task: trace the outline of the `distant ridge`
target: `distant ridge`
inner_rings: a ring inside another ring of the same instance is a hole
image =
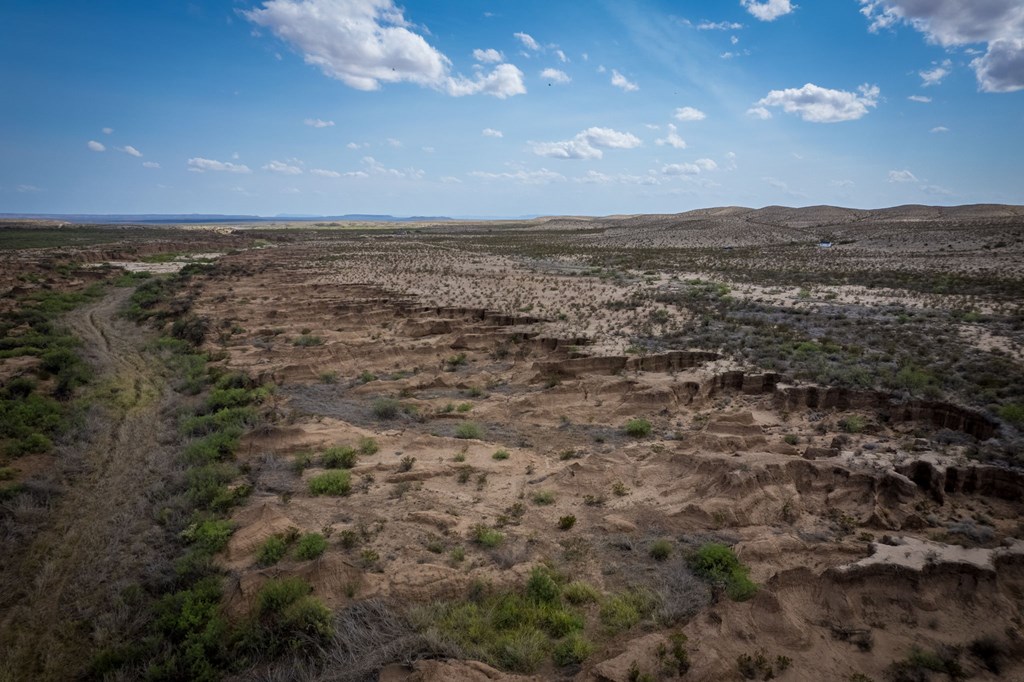
[[[0,219],[46,220],[88,224],[92,223],[119,224],[190,224],[278,222],[284,220],[295,222],[356,221],[365,222],[441,222],[453,219],[441,216],[422,216],[400,217],[388,215],[366,214],[351,214],[332,216],[299,215],[295,216],[281,215],[270,217],[251,215],[207,214],[48,214],[0,213]]]

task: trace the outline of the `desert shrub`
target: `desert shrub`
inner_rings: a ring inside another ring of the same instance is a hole
[[[230,637],[230,626],[220,610],[222,591],[220,576],[210,576],[199,580],[188,588],[166,595],[159,600],[155,608],[154,629],[174,646],[174,653],[164,655],[150,663],[145,677],[153,679],[217,680],[222,677],[222,671],[228,665],[226,645]]]
[[[1001,406],[998,410],[998,415],[1007,422],[1018,428],[1024,428],[1024,404],[1018,403],[1012,403]]]
[[[279,535],[273,535],[266,540],[261,546],[257,555],[257,562],[262,566],[269,566],[274,564],[281,560],[287,551],[288,547],[287,543],[284,538]]]
[[[295,547],[295,554],[298,559],[303,560],[309,560],[314,559],[322,555],[327,547],[327,542],[323,535],[315,532],[303,534],[298,540]]]
[[[506,460],[510,457],[510,453],[505,450],[501,449],[496,451],[492,454],[492,458],[499,461]]]
[[[638,418],[629,420],[624,428],[627,435],[636,438],[640,438],[648,436],[652,433],[653,428],[650,422],[645,419]]]
[[[575,524],[577,520],[575,515],[567,515],[559,518],[558,525],[559,529],[564,530],[568,530],[572,528]]]
[[[212,509],[223,510],[230,507],[230,490],[225,486],[237,477],[239,472],[236,466],[222,462],[216,462],[198,466],[194,466],[188,470],[186,477],[188,486],[187,495],[190,502],[199,509]]]
[[[970,653],[982,663],[987,670],[998,676],[1002,671],[1003,661],[1007,654],[1007,648],[1001,641],[992,636],[983,636],[972,641],[968,649]]]
[[[396,418],[400,412],[401,408],[400,402],[394,399],[388,398],[379,398],[372,403],[372,412],[375,417],[386,420]]]
[[[553,504],[555,501],[555,495],[552,491],[540,490],[534,493],[531,497],[534,504],[543,506]]]
[[[223,550],[226,546],[234,530],[233,526],[230,521],[222,519],[208,519],[203,521],[192,524],[181,533],[181,537],[198,549],[209,554],[213,554]]]
[[[171,332],[172,337],[185,341],[193,346],[197,347],[201,346],[209,330],[209,319],[190,314],[179,318],[172,323]]]
[[[479,424],[469,421],[459,423],[455,431],[455,437],[462,439],[482,439],[483,431]]]
[[[784,437],[784,442],[789,445],[794,446],[799,443],[799,437],[795,434],[786,434]]]
[[[202,465],[231,459],[234,455],[242,435],[242,428],[235,426],[231,426],[219,431],[215,431],[189,444],[184,451],[184,460],[191,465]]]
[[[537,566],[532,569],[530,577],[527,582],[526,587],[526,593],[529,598],[536,602],[553,603],[559,601],[561,594],[561,589],[554,575],[547,569],[541,566]]]
[[[554,649],[552,655],[554,660],[557,665],[564,666],[583,663],[593,652],[595,646],[582,634],[578,632],[572,632],[557,644]]]
[[[348,495],[351,490],[351,484],[350,475],[347,470],[334,470],[312,477],[309,482],[309,489],[312,495],[328,495],[339,496]]]
[[[270,579],[263,586],[257,595],[253,618],[241,635],[238,647],[243,654],[242,658],[272,658],[312,646],[323,645],[333,633],[332,614],[320,601],[310,595],[312,587],[301,578]]]
[[[504,536],[501,532],[480,524],[473,527],[471,531],[471,537],[474,542],[486,548],[494,548],[501,544],[504,540]]]
[[[562,595],[565,600],[571,604],[581,604],[595,602],[600,598],[600,592],[588,583],[581,581],[574,581],[565,585],[562,589]]]
[[[604,599],[599,610],[599,618],[601,622],[609,632],[615,633],[630,629],[652,613],[656,605],[656,598],[648,592],[639,589],[635,589],[619,594],[613,595]]]
[[[357,464],[358,458],[357,454],[353,448],[345,446],[340,446],[326,450],[321,458],[321,463],[325,468],[334,469],[351,469]]]
[[[649,548],[649,553],[651,557],[658,561],[664,561],[670,556],[673,548],[671,542],[666,539],[659,539],[652,543]]]
[[[845,433],[849,433],[854,434],[862,432],[866,426],[866,422],[864,418],[858,415],[849,415],[839,421],[839,428]]]
[[[416,458],[408,455],[402,458],[398,467],[398,472],[407,472],[411,470],[415,464]]]
[[[182,421],[181,429],[184,434],[191,436],[200,436],[209,434],[215,431],[232,428],[252,428],[259,420],[259,414],[252,406],[243,406],[239,407],[225,408],[209,414],[191,416]]]
[[[699,548],[690,561],[691,568],[700,576],[714,584],[724,586],[728,596],[735,601],[742,601],[750,598],[756,593],[757,585],[748,578],[749,569],[740,563],[731,548],[717,543],[708,543]]]
[[[371,437],[363,437],[359,439],[358,447],[360,454],[367,456],[371,456],[379,451],[379,446],[376,440]]]
[[[300,347],[309,347],[323,345],[324,343],[324,339],[318,336],[310,334],[302,334],[293,341],[293,345]]]

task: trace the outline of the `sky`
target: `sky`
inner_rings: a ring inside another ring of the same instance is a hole
[[[0,13],[0,213],[208,213],[275,215],[374,214],[485,217],[564,214],[671,213],[712,206],[833,205],[872,208],[908,204],[1024,203],[1024,0],[668,0],[561,2],[526,0],[212,0],[4,0]]]

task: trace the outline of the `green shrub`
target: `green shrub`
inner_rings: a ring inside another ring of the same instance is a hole
[[[605,599],[600,607],[599,614],[600,621],[610,632],[615,633],[630,629],[641,621],[642,615],[637,603],[628,594],[614,595]]]
[[[578,632],[572,632],[555,646],[553,653],[553,658],[556,664],[562,666],[581,664],[593,653],[594,647],[585,636]]]
[[[757,592],[757,585],[748,578],[749,569],[741,564],[730,547],[715,543],[710,543],[702,546],[690,560],[690,565],[696,574],[715,584],[724,586],[728,596],[735,601],[742,601],[750,598]]]
[[[561,596],[561,588],[549,570],[541,566],[537,566],[532,569],[530,577],[527,582],[526,587],[526,593],[529,598],[535,602],[540,603],[555,603],[559,601]]]
[[[389,398],[381,398],[374,401],[372,407],[372,411],[375,417],[379,419],[393,419],[397,417],[401,408],[401,404],[397,400]]]
[[[543,506],[553,504],[555,501],[555,495],[552,491],[540,490],[534,493],[531,498],[534,504]]]
[[[460,423],[455,431],[455,437],[461,439],[482,439],[483,435],[482,428],[477,423],[469,421]]]
[[[345,446],[341,446],[327,449],[321,457],[321,463],[325,468],[334,469],[351,469],[357,464],[358,456],[353,448]]]
[[[279,535],[273,535],[266,540],[261,546],[257,555],[257,561],[262,566],[269,566],[274,564],[281,560],[287,551],[288,546],[284,538]]]
[[[407,472],[411,470],[416,462],[416,458],[408,455],[402,458],[398,467],[398,472]]]
[[[297,558],[301,560],[309,560],[317,558],[323,554],[327,547],[327,542],[323,535],[315,532],[305,534],[300,537],[296,545],[295,553]]]
[[[1012,403],[1001,406],[998,410],[998,415],[1007,422],[1018,428],[1024,428],[1024,404],[1018,403]]]
[[[652,433],[652,425],[647,419],[631,419],[626,425],[624,429],[627,435],[636,438],[640,438],[648,436]]]
[[[567,515],[559,518],[558,524],[558,528],[562,530],[568,530],[572,528],[575,524],[577,520],[575,515]]]
[[[866,425],[866,420],[862,417],[858,415],[849,415],[839,421],[839,427],[844,432],[854,434],[862,432]]]
[[[212,554],[222,551],[226,547],[234,529],[230,521],[221,519],[208,519],[191,525],[181,534],[182,538],[202,551]]]
[[[673,548],[672,544],[669,540],[663,539],[659,539],[651,544],[649,551],[651,557],[658,561],[664,561],[670,556]]]
[[[328,495],[339,496],[348,495],[351,490],[351,483],[349,471],[343,469],[331,471],[312,477],[309,482],[309,488],[312,495]]]
[[[312,592],[312,586],[302,579],[295,577],[269,579],[262,587],[257,594],[255,611],[258,616],[264,616],[281,613],[286,607]]]
[[[361,437],[358,446],[360,454],[367,456],[371,456],[379,451],[379,446],[376,440],[371,437]]]
[[[492,454],[492,459],[500,461],[506,460],[510,457],[510,453],[505,450],[501,449],[496,451]]]
[[[242,436],[242,429],[236,426],[232,426],[211,433],[189,444],[186,448],[184,454],[185,461],[191,465],[199,465],[232,459]]]
[[[473,527],[471,531],[471,537],[473,541],[482,546],[488,548],[494,548],[501,544],[504,540],[504,536],[501,532],[480,524]]]
[[[569,583],[562,588],[562,595],[566,601],[572,604],[580,604],[596,602],[600,597],[600,592],[588,583],[581,581],[575,581]]]
[[[310,334],[303,334],[296,338],[293,342],[294,345],[300,347],[309,347],[323,345],[324,343],[324,339],[318,336]]]

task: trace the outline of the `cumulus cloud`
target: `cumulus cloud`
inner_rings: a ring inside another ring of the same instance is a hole
[[[668,176],[693,175],[697,175],[703,172],[708,172],[718,170],[718,165],[714,160],[707,158],[701,158],[692,163],[669,164],[665,165],[661,168],[661,173]]]
[[[818,123],[832,123],[855,120],[865,116],[871,108],[876,107],[880,93],[879,87],[872,85],[861,85],[856,92],[850,92],[825,88],[809,83],[802,87],[770,91],[768,95],[760,100],[746,113],[762,118],[771,117],[766,107],[780,107],[786,112],[800,115],[803,120]]]
[[[740,4],[752,15],[759,20],[769,22],[794,11],[797,6],[792,4],[790,0],[741,0]]]
[[[352,150],[356,150],[370,146],[369,143],[363,143],[351,142],[346,144],[346,148]]]
[[[561,84],[569,83],[572,79],[563,71],[552,68],[546,68],[540,73],[541,77],[551,82]]]
[[[926,96],[916,95],[908,96],[908,100],[921,103],[928,103],[932,102],[932,98]]]
[[[416,32],[392,0],[265,0],[260,7],[241,12],[248,20],[271,31],[274,35],[299,50],[307,63],[320,69],[324,74],[358,90],[373,91],[388,83],[408,82],[456,96],[482,93],[502,98],[525,93],[521,72],[511,64],[500,64],[491,74],[476,74],[471,78],[451,75],[451,61]]]
[[[558,182],[567,180],[564,176],[559,173],[544,168],[534,171],[520,170],[513,172],[494,173],[490,172],[474,171],[469,173],[470,176],[488,180],[510,180],[525,184],[548,184],[552,182]]]
[[[424,177],[425,173],[422,169],[410,168],[402,169],[388,168],[371,156],[367,156],[361,159],[369,174],[374,175],[388,176],[393,178],[418,180]],[[367,173],[359,176],[357,171],[356,177],[365,177]],[[351,176],[347,172],[345,176]]]
[[[920,71],[919,75],[922,79],[922,86],[927,87],[940,84],[945,77],[949,74],[952,66],[952,61],[948,59],[939,64],[935,64],[932,69]]]
[[[502,53],[495,49],[474,49],[473,53],[473,58],[477,61],[484,63],[498,63],[503,61],[504,57]]]
[[[935,134],[946,133],[950,131],[949,127],[942,126],[938,126],[931,129],[929,132]]]
[[[924,34],[928,41],[946,48],[986,43],[987,49],[983,55],[971,61],[980,89],[987,92],[1010,92],[1024,89],[1024,5],[1018,0],[974,0],[967,2],[960,0],[860,0],[862,14],[870,20],[869,30],[875,32],[901,24],[905,24]]]
[[[610,128],[592,127],[578,133],[572,140],[553,142],[543,142],[531,143],[533,151],[536,155],[560,159],[599,159],[603,157],[603,149],[630,149],[638,147],[642,144],[641,140],[630,133],[621,132]]]
[[[512,34],[527,48],[533,51],[538,51],[542,48],[533,37],[523,32],[517,32]]]
[[[88,149],[95,152],[103,152],[107,149],[103,144],[99,142],[94,140],[90,140],[87,144]]]
[[[146,161],[142,163],[143,167],[151,169],[157,169],[161,168],[160,164],[157,162],[150,161]]]
[[[703,120],[706,118],[706,114],[701,110],[688,106],[675,109],[674,118],[680,121],[690,122]]]
[[[335,124],[335,122],[331,120],[324,120],[317,118],[308,118],[304,120],[304,124],[311,127],[316,128],[320,128],[333,127]]]
[[[613,69],[612,72],[611,84],[622,89],[627,92],[637,91],[640,87],[635,83],[630,81],[617,70]]]
[[[315,168],[309,171],[311,175],[322,177],[333,178],[337,178],[341,177],[341,173],[332,170]]]
[[[772,113],[767,108],[760,106],[756,107],[752,107],[745,112],[749,116],[763,120],[772,119]]]
[[[289,175],[297,175],[302,173],[302,171],[298,166],[287,164],[289,163],[273,160],[261,168],[264,170]]]
[[[482,130],[482,135],[488,137],[501,138],[504,136],[502,131],[490,128],[486,128]]]
[[[236,173],[251,173],[251,171],[245,164],[237,164],[198,157],[194,157],[187,160],[188,170],[192,172],[218,171]]]
[[[676,126],[672,124],[668,124],[668,133],[665,138],[657,139],[656,144],[660,146],[669,146],[678,149],[683,149],[687,147],[685,140],[678,135]]]
[[[888,173],[888,182],[893,183],[897,183],[918,182],[918,180],[912,172],[908,170],[890,170]]]
[[[144,156],[141,152],[132,146],[130,145],[126,145],[119,150],[130,155],[138,158]]]
[[[103,129],[102,127],[102,132],[107,135],[113,134],[114,130],[114,129],[110,127],[104,127]]]

